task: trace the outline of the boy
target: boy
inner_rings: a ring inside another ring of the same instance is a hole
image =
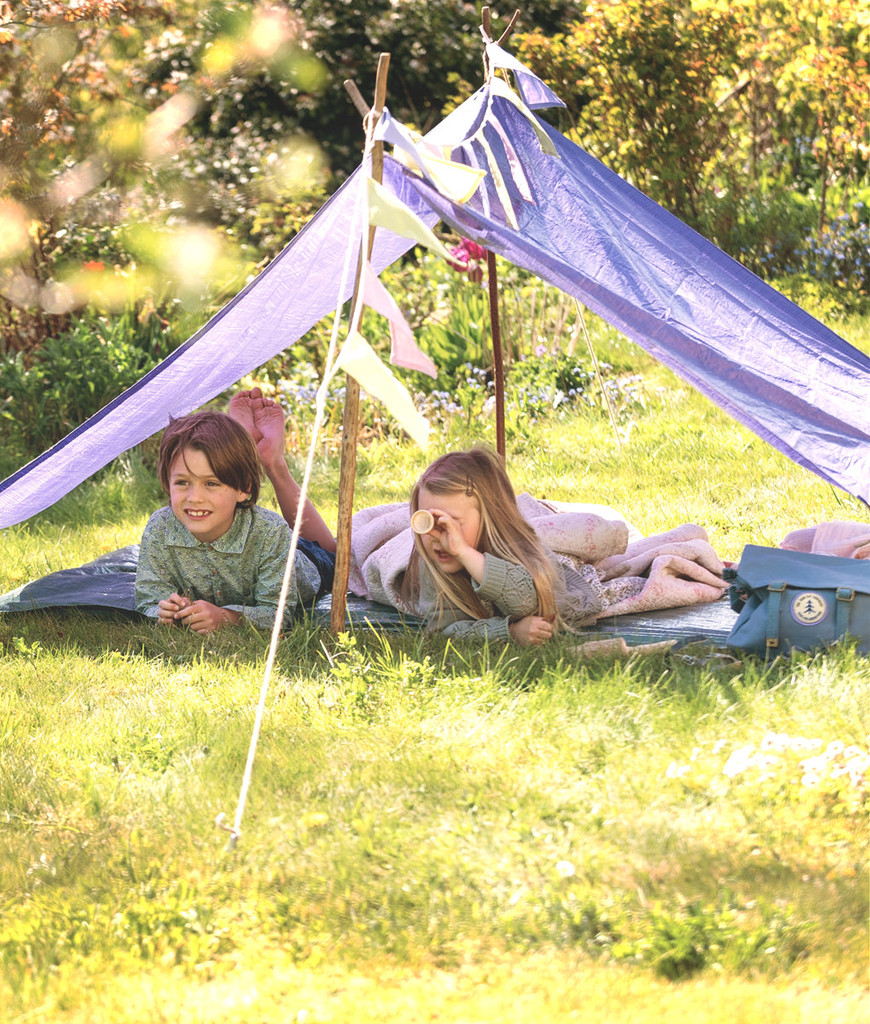
[[[207,410],[174,420],[162,435],[157,474],[171,504],[152,514],[141,540],[135,592],[137,610],[165,625],[179,623],[203,635],[246,619],[259,628],[271,628],[277,609],[290,541],[290,527],[280,515],[256,505],[260,482],[260,460],[253,440],[246,429],[227,414]],[[284,624],[290,623],[297,603],[309,604],[315,599],[322,580],[310,559],[298,549],[286,604]]]

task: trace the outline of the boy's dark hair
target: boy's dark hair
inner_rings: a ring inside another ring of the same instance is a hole
[[[171,420],[161,439],[157,472],[163,490],[168,496],[170,470],[177,456],[187,448],[201,451],[208,460],[214,474],[220,482],[237,490],[249,493],[250,498],[238,503],[238,507],[249,508],[256,504],[259,494],[261,474],[261,465],[255,444],[246,430],[227,414],[216,411],[204,411]]]

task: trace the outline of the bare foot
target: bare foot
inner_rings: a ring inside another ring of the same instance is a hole
[[[256,443],[260,440],[259,433],[254,423],[253,402],[255,398],[262,399],[262,394],[259,388],[254,388],[249,391],[240,391],[232,397],[229,404],[229,415],[237,422],[246,429]]]
[[[271,466],[277,460],[283,460],[285,447],[284,414],[279,404],[271,399],[264,397],[260,388],[255,387],[248,391],[239,392],[231,398],[229,406],[229,415],[245,428],[255,442],[261,460],[266,467]]]
[[[278,403],[261,395],[257,397],[252,396],[251,403],[254,427],[259,437],[256,441],[261,460],[267,465],[278,459],[283,461],[285,446],[285,418],[283,410]]]
[[[299,500],[301,494],[299,486],[290,473],[284,457],[285,441],[285,419],[283,411],[278,403],[263,396],[259,388],[255,387],[248,391],[242,391],[233,396],[229,405],[229,414],[246,429],[254,440],[266,474],[271,482],[282,514],[291,527],[295,523]],[[318,542],[325,550],[333,552],[337,549],[335,538],[310,500],[305,500],[300,534],[303,538]]]

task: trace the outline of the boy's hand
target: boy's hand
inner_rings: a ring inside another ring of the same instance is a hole
[[[553,637],[553,623],[547,619],[539,616],[529,615],[509,625],[509,631],[513,640],[522,646],[542,645]]]
[[[229,609],[221,608],[209,602],[202,600],[198,600],[175,612],[175,620],[200,634],[208,634],[219,628],[230,625],[234,625],[241,621],[243,615]]]
[[[161,600],[158,604],[158,616],[159,622],[165,625],[170,625],[174,624],[178,612],[190,605],[189,599],[185,596],[174,593],[168,598]]]

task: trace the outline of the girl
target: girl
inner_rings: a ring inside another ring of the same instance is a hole
[[[561,612],[571,619],[584,619],[602,608],[601,597],[589,580],[575,572],[568,588],[565,573],[571,571],[558,564],[517,509],[515,493],[499,457],[484,448],[443,455],[426,469],[412,491],[410,503],[411,515],[419,509],[429,510],[435,523],[429,533],[414,535],[415,547],[402,583],[402,598],[409,608],[429,619],[430,625],[452,636],[465,638],[512,639],[523,645],[543,644],[553,637]]]
[[[246,619],[259,628],[272,628],[279,599],[290,541],[290,528],[281,515],[256,505],[260,483],[260,460],[253,440],[244,427],[224,413],[205,411],[173,420],[163,434],[159,453],[158,478],[171,503],[153,514],[144,531],[140,548],[135,590],[136,610],[165,624],[179,623],[202,635]],[[321,578],[309,558],[300,550],[296,552],[294,578],[288,593],[285,623],[290,619],[298,601],[308,603],[316,597]]]

